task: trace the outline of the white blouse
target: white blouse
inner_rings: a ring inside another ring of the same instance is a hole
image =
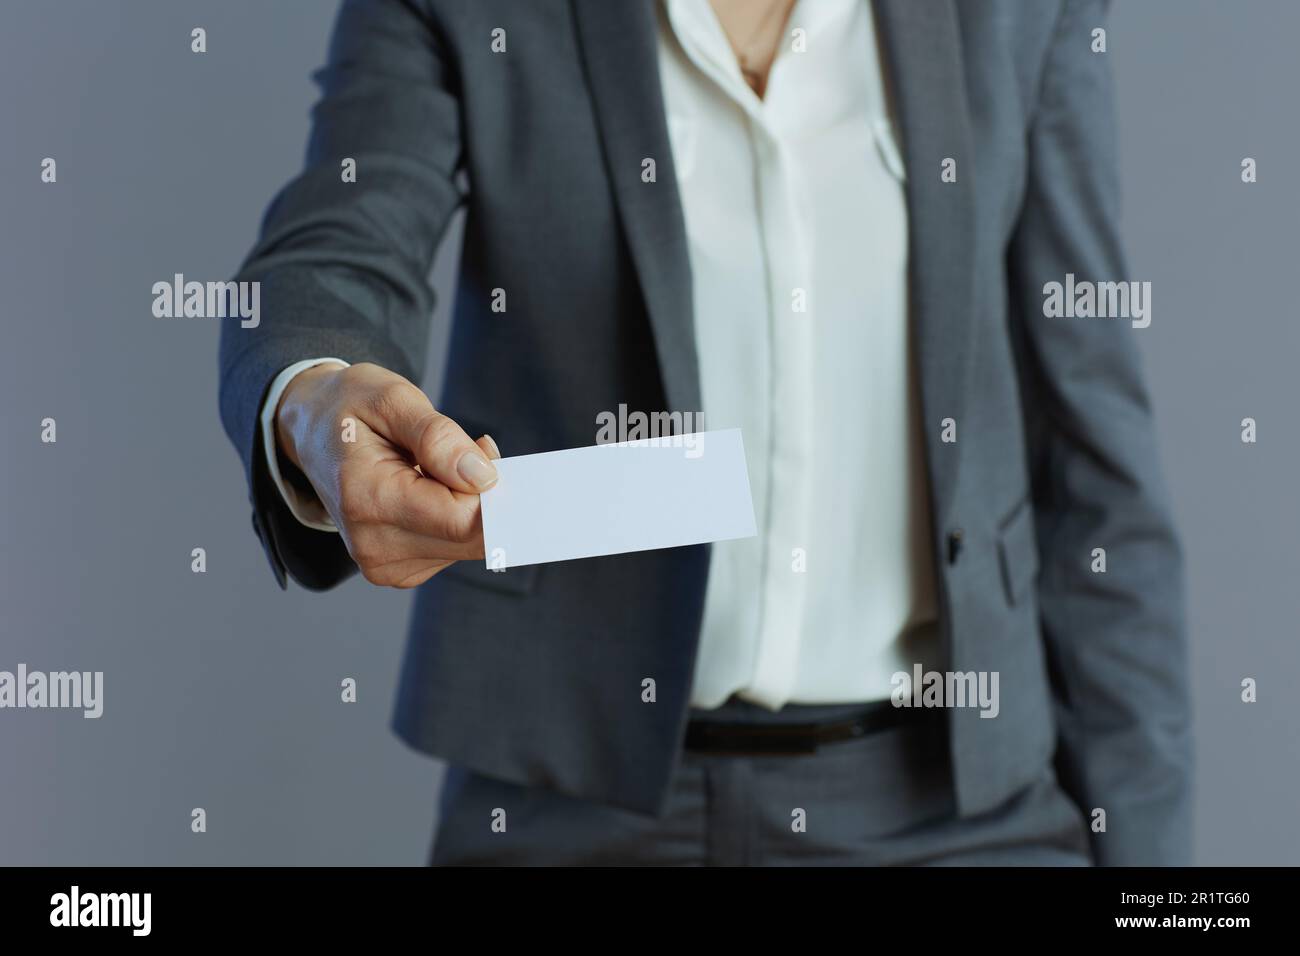
[[[889,122],[871,10],[866,0],[800,0],[791,16],[762,101],[745,83],[728,40],[707,0],[664,0],[660,8],[659,62],[668,126],[688,237],[694,285],[694,317],[706,428],[742,428],[759,536],[714,544],[692,704],[715,707],[733,693],[775,710],[784,704],[862,701],[888,698],[893,674],[931,661],[937,633],[921,428],[909,354],[905,172]]]

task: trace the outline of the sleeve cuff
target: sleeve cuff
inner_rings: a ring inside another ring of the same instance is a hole
[[[321,364],[336,363],[345,366],[351,364],[338,358],[322,357],[297,362],[283,369],[272,382],[259,417],[266,461],[271,478],[286,506],[298,522],[312,529],[329,532],[338,532],[337,527],[320,501],[315,495],[305,493],[287,483],[281,474],[274,422],[275,413],[281,398],[290,381],[301,372]]]

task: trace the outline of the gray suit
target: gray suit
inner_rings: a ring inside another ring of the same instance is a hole
[[[972,708],[949,711],[946,742],[955,815],[964,819],[994,811],[1034,784],[1051,764],[1080,810],[1105,809],[1107,832],[1093,834],[1093,854],[1104,863],[1180,863],[1190,856],[1190,755],[1180,550],[1171,525],[1132,328],[1121,320],[1044,318],[1042,285],[1056,279],[1129,279],[1116,230],[1118,190],[1108,57],[1090,52],[1090,31],[1104,22],[1102,0],[875,0],[879,36],[907,164],[912,300],[943,635],[950,669],[1000,672],[1001,715],[989,721]],[[256,528],[279,579],[328,589],[356,570],[338,537],[300,527],[279,500],[258,450],[257,413],[272,377],[291,362],[321,354],[377,363],[414,379],[422,367],[432,301],[425,274],[454,209],[468,209],[446,384],[438,406],[474,436],[490,431],[508,456],[592,444],[597,413],[618,408],[700,410],[688,255],[657,77],[654,18],[650,0],[347,0],[324,71],[306,168],[271,205],[261,238],[237,278],[262,280],[262,322],[256,330],[226,326],[220,354],[223,423],[247,465]],[[463,561],[419,588],[401,683],[395,727],[408,743],[489,777],[644,814],[667,811],[679,764],[710,552],[703,546],[490,572]],[[492,289],[508,290],[508,313],[489,311]],[[340,182],[342,158],[357,159],[358,182]],[[1091,550],[1106,548],[1108,572],[1091,573]],[[641,182],[643,158],[657,159],[658,182]],[[643,678],[657,680],[657,702],[641,702]],[[943,159],[956,159],[957,182],[940,181]],[[491,34],[505,28],[509,52],[493,53]],[[956,420],[958,441],[940,441],[944,418]]]

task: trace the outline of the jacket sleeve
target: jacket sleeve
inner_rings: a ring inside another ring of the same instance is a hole
[[[455,180],[461,157],[458,99],[453,72],[422,0],[344,0],[335,25],[326,66],[314,75],[322,94],[314,108],[305,169],[278,194],[267,211],[258,241],[235,278],[260,283],[260,322],[254,329],[226,324],[220,343],[220,408],[224,428],[244,460],[253,512],[253,523],[282,588],[287,574],[307,588],[320,590],[336,585],[357,570],[338,535],[307,528],[293,517],[271,481],[259,435],[259,412],[272,380],[284,368],[304,358],[331,354],[351,363],[374,362],[416,381],[423,368],[434,298],[426,278],[442,235],[464,197]],[[344,175],[354,161],[355,182]]]
[[[1043,66],[1039,96],[1028,132],[1029,167],[1024,203],[1007,255],[1012,321],[1029,441],[1038,545],[1043,564],[1038,595],[1058,729],[1057,768],[1063,784],[1092,823],[1095,809],[1105,810],[1105,831],[1092,833],[1094,855],[1101,864],[1140,865],[1185,864],[1190,857],[1192,765],[1181,546],[1175,534],[1156,447],[1152,413],[1135,339],[1152,333],[1127,319],[1046,317],[1044,285],[1074,273],[1078,281],[1131,281],[1117,231],[1119,198],[1113,93],[1106,53],[1092,53],[1092,30],[1104,25],[1105,0],[1066,0]],[[1092,570],[1095,548],[1105,549],[1105,573]]]

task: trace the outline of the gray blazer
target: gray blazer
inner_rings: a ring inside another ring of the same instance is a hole
[[[874,12],[908,173],[913,324],[919,366],[942,629],[951,670],[1000,672],[1001,715],[985,720],[972,707],[950,711],[951,756],[959,813],[974,816],[1006,800],[1054,760],[1064,786],[1087,815],[1104,808],[1107,832],[1093,834],[1101,863],[1182,863],[1189,858],[1191,764],[1180,548],[1171,523],[1132,326],[1123,320],[1044,318],[1043,284],[1071,273],[1100,281],[1129,277],[1116,230],[1118,187],[1109,57],[1091,52],[1091,30],[1104,22],[1105,0],[875,0]],[[423,366],[433,299],[426,273],[454,210],[468,211],[445,387],[437,406],[475,436],[488,431],[511,456],[591,444],[601,410],[701,410],[687,247],[657,75],[652,0],[345,0],[323,71],[305,170],[277,196],[238,279],[262,281],[262,323],[254,330],[226,324],[220,354],[222,420],[247,469],[255,527],[282,587],[288,574],[308,589],[331,588],[356,570],[339,538],[298,525],[271,486],[258,441],[258,410],[275,374],[296,360],[321,354],[380,364],[416,380]],[[395,715],[395,730],[414,747],[493,776],[651,814],[662,808],[684,730],[710,550],[701,546],[487,572],[479,562],[460,562],[418,589]],[[358,182],[341,182],[342,158],[357,160]],[[1091,551],[1106,548],[1108,571],[1091,573]],[[508,313],[491,313],[490,295],[506,288]],[[942,419],[956,420],[958,441],[941,442]],[[957,182],[941,182],[943,159],[957,160]],[[657,160],[657,183],[640,179],[645,157]],[[645,677],[657,681],[657,702],[641,702]],[[506,30],[507,52],[492,52],[493,29]]]

